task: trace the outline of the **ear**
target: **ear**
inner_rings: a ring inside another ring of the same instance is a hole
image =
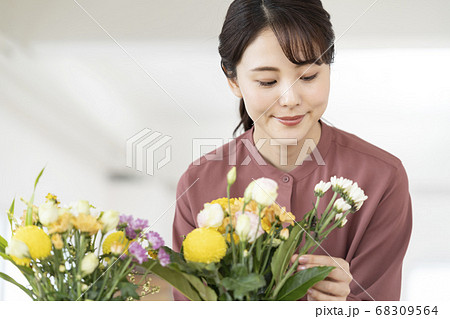
[[[238,97],[238,98],[242,98],[243,97],[238,83],[237,78],[232,78],[234,79],[227,78],[228,83],[234,95]]]

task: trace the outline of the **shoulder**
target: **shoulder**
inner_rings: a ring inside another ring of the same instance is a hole
[[[364,163],[370,163],[373,169],[380,168],[389,169],[395,171],[399,169],[404,169],[402,162],[398,157],[391,153],[361,138],[356,135],[338,128],[336,127],[329,126],[332,136],[332,143],[337,153],[342,156],[351,157],[351,162],[361,164],[359,165],[364,165]]]
[[[196,178],[208,177],[208,179],[212,179],[216,176],[220,178],[226,175],[231,168],[236,165],[236,159],[244,154],[246,146],[245,144],[251,130],[247,130],[239,136],[230,140],[219,147],[201,156],[191,163],[181,177],[183,179],[187,181],[194,182]]]

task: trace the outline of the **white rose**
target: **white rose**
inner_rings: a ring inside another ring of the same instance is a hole
[[[25,258],[29,258],[30,256],[29,250],[27,245],[23,242],[19,240],[12,238],[9,243],[7,247],[5,249],[5,253],[8,255],[13,256],[20,259]]]
[[[47,201],[39,206],[38,214],[39,216],[39,220],[44,226],[48,226],[52,223],[56,222],[59,216],[58,211],[58,207],[51,201]]]
[[[235,231],[241,241],[247,241],[248,235],[250,231],[251,228],[250,219],[247,215],[243,214],[242,214],[238,216],[236,224],[236,228]]]
[[[93,253],[92,252],[85,255],[81,263],[81,270],[83,274],[83,276],[91,274],[97,267],[99,263],[97,256]]]
[[[104,233],[106,233],[116,228],[119,222],[119,212],[112,210],[107,210],[109,211],[105,211],[100,219],[100,223],[101,222],[103,226],[102,231]]]
[[[77,207],[78,213],[89,214],[90,214],[90,205],[88,201],[86,200],[79,200],[77,203]]]
[[[272,205],[275,201],[277,197],[277,193],[278,185],[274,180],[267,178],[258,178],[255,182],[252,192],[252,199],[256,201],[259,204],[266,206]]]
[[[204,204],[204,208],[197,216],[197,222],[200,228],[201,227],[208,228],[208,227],[212,227],[216,228],[221,226],[224,218],[224,213],[221,205],[216,203],[217,204]]]

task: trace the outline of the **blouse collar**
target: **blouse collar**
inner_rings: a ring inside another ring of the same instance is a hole
[[[252,161],[254,166],[257,166],[262,172],[264,177],[272,178],[276,180],[287,175],[298,181],[304,178],[314,171],[317,168],[326,164],[326,156],[330,147],[332,136],[332,128],[320,119],[318,120],[321,125],[321,136],[315,150],[313,150],[300,166],[299,165],[289,172],[285,172],[266,162],[259,152],[254,143],[253,137],[254,131],[254,126],[243,134],[241,138],[246,138],[250,140],[249,147],[253,149],[250,152],[256,161]],[[316,158],[315,154],[317,149],[320,155]]]

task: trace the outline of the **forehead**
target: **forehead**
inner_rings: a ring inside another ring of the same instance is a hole
[[[275,66],[281,68],[293,68],[298,66],[290,61],[285,55],[279,43],[277,38],[271,29],[265,29],[248,45],[243,54],[240,63],[241,68],[245,68],[247,71],[259,66]],[[301,54],[302,59],[305,57]]]

